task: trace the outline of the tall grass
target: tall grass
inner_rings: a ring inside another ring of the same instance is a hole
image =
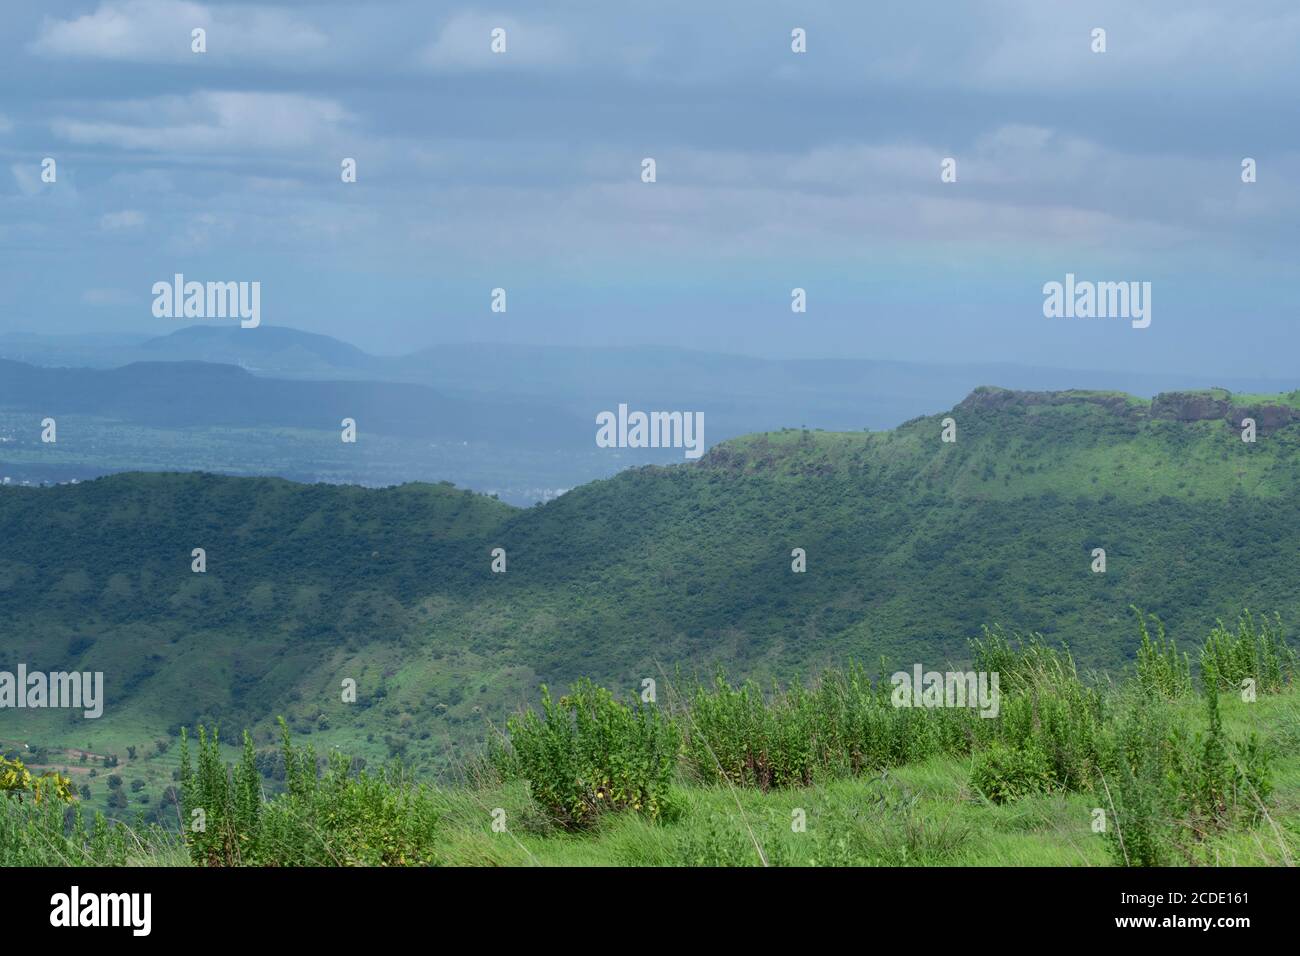
[[[998,715],[986,719],[976,707],[899,707],[884,668],[875,680],[856,663],[766,691],[754,681],[732,684],[721,674],[671,695],[672,708],[632,697],[626,701],[585,680],[557,699],[544,687],[540,708],[515,715],[478,768],[512,793],[511,825],[527,836],[556,827],[585,831],[615,813],[648,833],[691,812],[699,793],[721,787],[745,824],[714,806],[661,840],[644,840],[662,863],[696,865],[927,865],[969,861],[970,809],[1004,815],[1071,800],[1102,811],[1104,844],[1117,865],[1195,863],[1215,837],[1269,827],[1274,756],[1255,734],[1234,737],[1224,726],[1221,695],[1252,679],[1259,693],[1281,692],[1294,682],[1296,657],[1275,622],[1243,615],[1234,632],[1218,623],[1201,649],[1199,688],[1187,660],[1156,619],[1137,612],[1138,639],[1134,672],[1119,682],[1084,680],[1069,650],[992,627],[970,643],[972,669],[999,675]],[[294,743],[281,721],[284,792],[265,792],[251,737],[245,732],[240,759],[225,763],[216,728],[182,732],[179,754],[179,835],[84,818],[66,779],[34,777],[15,761],[0,768],[0,865],[116,865],[165,860],[212,866],[417,865],[511,858],[487,831],[488,812],[470,786],[453,795],[416,782],[397,765],[369,774],[335,751],[324,758]],[[895,782],[894,769],[938,757],[966,782],[953,784],[951,813],[924,810],[917,796]],[[448,816],[465,828],[481,817],[482,838],[447,852]],[[799,815],[816,802],[817,819],[805,834],[780,817],[781,800]],[[865,779],[846,801],[840,780]],[[532,857],[512,829],[512,847]],[[679,779],[704,787],[683,792]],[[751,821],[746,806],[767,815]]]
[[[1039,635],[1010,639],[1001,630],[985,630],[983,638],[971,641],[976,670],[999,671],[1002,690],[1001,713],[997,720],[987,721],[985,739],[988,749],[976,759],[971,782],[997,803],[1030,792],[1053,790],[1079,791],[1092,788],[1099,761],[1100,732],[1105,718],[1105,699],[1100,689],[1082,682],[1070,651],[1048,647]]]
[[[1202,674],[1213,674],[1217,687],[1222,690],[1240,690],[1245,679],[1253,679],[1259,692],[1274,692],[1294,681],[1297,669],[1297,654],[1284,640],[1280,618],[1276,614],[1272,622],[1265,616],[1258,620],[1247,610],[1239,618],[1235,634],[1219,620],[1202,648],[1200,658]]]
[[[184,841],[194,863],[213,866],[252,865],[265,866],[426,865],[438,862],[440,805],[432,788],[414,783],[397,765],[373,775],[354,768],[350,759],[336,751],[322,762],[311,747],[294,747],[286,723],[280,721],[287,790],[270,798],[262,791],[251,738],[245,732],[242,758],[234,767],[224,763],[219,752],[219,734],[199,726],[197,764],[191,768],[188,735],[183,732],[180,751]]]
[[[1254,733],[1241,740],[1229,739],[1221,718],[1217,674],[1203,672],[1202,702],[1204,727],[1192,729],[1185,713],[1166,706],[1161,699],[1142,692],[1125,694],[1118,718],[1107,729],[1107,744],[1100,774],[1114,825],[1105,832],[1115,862],[1126,865],[1150,866],[1195,860],[1194,846],[1212,835],[1238,827],[1252,827],[1266,811],[1265,801],[1272,791],[1272,756]]]
[[[810,688],[798,683],[766,694],[752,681],[734,687],[719,673],[711,685],[696,684],[689,696],[684,754],[687,772],[699,782],[722,782],[765,790],[810,785],[817,781],[849,776],[921,760],[939,753],[968,753],[977,736],[976,719],[969,711],[949,710],[926,712],[892,705],[889,685],[882,679],[873,684],[863,667],[852,665],[844,669],[826,669]]]
[[[896,707],[883,674],[874,683],[860,665],[825,670],[813,681],[765,690],[753,680],[733,685],[721,674],[689,688],[677,720],[683,730],[681,772],[697,783],[770,792],[798,788],[882,771],[942,755],[970,760],[970,791],[994,803],[1010,803],[1034,793],[1091,793],[1112,824],[1106,831],[1116,862],[1146,865],[1190,859],[1194,845],[1219,831],[1256,824],[1271,788],[1269,754],[1257,739],[1229,740],[1218,712],[1218,689],[1235,686],[1243,673],[1259,674],[1261,690],[1279,690],[1290,680],[1292,653],[1270,625],[1258,629],[1248,617],[1231,641],[1217,628],[1202,654],[1201,720],[1189,712],[1196,698],[1189,663],[1158,620],[1136,610],[1139,639],[1134,674],[1118,684],[1084,681],[1068,649],[1049,647],[1039,635],[1021,636],[987,628],[970,646],[975,672],[998,673],[1001,692],[998,717],[988,720],[972,709]],[[589,776],[571,770],[576,765],[593,765],[580,723],[559,716],[547,693],[543,705],[544,721],[530,713],[510,726],[532,755],[528,766],[514,766],[546,807],[563,807],[559,794],[581,792]],[[705,827],[705,843],[687,851],[705,861],[749,856],[743,839],[734,846],[710,843]],[[613,750],[630,759],[606,740],[596,749],[607,763]],[[592,700],[597,691],[585,683],[575,700]],[[1231,680],[1219,675],[1220,659],[1235,669]],[[634,748],[633,735],[622,731],[613,737]],[[662,785],[666,750],[657,749]]]
[[[101,814],[97,814],[88,830],[79,809],[74,810],[70,833],[64,806],[56,803],[26,804],[0,799],[0,866],[101,866],[124,865],[136,847],[125,826],[109,824]]]
[[[1189,659],[1185,653],[1180,657],[1175,642],[1166,635],[1163,623],[1152,614],[1151,619],[1157,624],[1157,637],[1153,640],[1150,635],[1144,614],[1136,608],[1132,608],[1137,617],[1141,640],[1137,653],[1137,680],[1145,692],[1172,700],[1180,698],[1191,692],[1192,684]]]
[[[135,830],[123,824],[109,821],[97,812],[88,826],[81,805],[77,802],[69,779],[58,773],[34,775],[18,760],[0,759],[0,866],[112,866],[168,854],[175,847],[176,839],[155,826]]]

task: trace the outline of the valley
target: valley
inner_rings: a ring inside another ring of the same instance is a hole
[[[983,626],[1001,625],[1068,645],[1084,669],[1123,669],[1132,662],[1132,606],[1159,616],[1179,642],[1200,641],[1207,623],[1248,609],[1293,621],[1300,610],[1300,430],[1290,416],[1297,396],[1252,397],[1242,404],[1274,422],[1255,443],[1242,443],[1230,401],[1210,393],[1140,399],[1113,393],[1022,393],[980,388],[952,409],[879,433],[788,430],[722,441],[697,462],[637,468],[577,488],[543,506],[520,508],[443,483],[373,489],[194,473],[122,474],[51,488],[0,487],[0,609],[6,621],[0,651],[31,669],[104,672],[104,717],[91,722],[57,711],[0,712],[0,737],[111,753],[173,736],[182,725],[248,726],[269,747],[277,715],[324,748],[338,747],[377,763],[397,756],[428,774],[452,772],[543,683],[561,687],[583,675],[631,691],[647,676],[727,674],[785,681],[846,661],[962,663]],[[338,688],[345,678],[357,681],[357,703],[343,703]],[[941,443],[941,419],[959,422],[957,443]],[[190,552],[207,551],[207,573],[192,574]],[[508,573],[493,573],[491,551],[508,553]],[[807,571],[791,573],[793,548],[805,549]],[[1107,551],[1106,573],[1092,571],[1097,546]]]

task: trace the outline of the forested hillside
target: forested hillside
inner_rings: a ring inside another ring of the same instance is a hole
[[[790,676],[849,659],[905,665],[964,660],[967,639],[993,623],[1067,642],[1083,667],[1122,668],[1134,650],[1131,604],[1158,615],[1182,646],[1204,640],[1204,622],[1249,608],[1293,620],[1300,609],[1300,467],[1297,395],[1241,398],[1218,392],[1159,396],[1153,403],[1111,393],[1019,393],[982,388],[952,410],[881,433],[778,432],[726,442],[697,463],[637,469],[581,487],[546,505],[522,510],[445,485],[409,485],[383,490],[192,474],[119,475],[73,486],[0,489],[0,653],[7,668],[103,670],[107,689],[105,715],[91,722],[64,711],[0,712],[0,740],[107,749],[150,741],[197,720],[264,729],[281,713],[293,729],[377,758],[396,753],[426,767],[440,762],[535,694],[539,681],[560,687],[582,675],[629,690],[649,675],[708,672],[724,660],[732,676]],[[1240,420],[1256,418],[1258,440],[1242,442]],[[341,682],[357,680],[357,703],[341,701]],[[190,570],[194,548],[206,550],[206,573]],[[506,573],[492,572],[494,548],[505,549]],[[941,441],[945,418],[955,422],[956,442]],[[806,572],[791,570],[796,548],[806,552]],[[1096,548],[1106,550],[1106,572],[1093,572]]]

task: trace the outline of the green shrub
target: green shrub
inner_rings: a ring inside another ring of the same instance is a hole
[[[1202,648],[1200,659],[1203,680],[1211,673],[1219,690],[1240,690],[1244,679],[1254,679],[1258,692],[1276,692],[1294,681],[1297,668],[1297,654],[1285,641],[1279,616],[1275,615],[1273,622],[1264,616],[1257,621],[1247,610],[1239,619],[1235,634],[1219,620]]]
[[[353,770],[353,763],[344,753],[332,752],[322,774],[313,748],[294,748],[286,723],[280,720],[287,791],[268,800],[262,793],[252,741],[245,732],[243,754],[234,768],[221,761],[217,731],[209,736],[200,725],[197,769],[191,769],[187,733],[180,735],[181,785],[185,841],[194,862],[207,865],[316,866],[364,865],[379,866],[429,865],[438,861],[439,805],[431,788],[416,785],[396,765],[376,775]]]
[[[1189,731],[1184,714],[1142,689],[1124,696],[1123,709],[1109,734],[1110,745],[1101,778],[1110,806],[1113,826],[1105,833],[1114,860],[1121,865],[1151,866],[1194,861],[1193,846],[1214,833],[1257,823],[1271,788],[1271,755],[1253,732],[1245,741],[1231,741],[1224,732],[1219,711],[1219,682],[1212,664],[1202,675],[1206,725],[1203,730]]]
[[[439,829],[441,813],[432,789],[414,784],[395,768],[377,774],[353,773],[346,755],[332,753],[321,777],[312,779],[309,786],[278,797],[264,805],[259,824],[259,846],[261,862],[284,866],[419,866],[440,863]]]
[[[776,687],[768,696],[752,681],[733,688],[720,673],[710,688],[698,684],[689,701],[685,754],[687,767],[697,779],[765,790],[807,786],[819,780],[856,775],[923,759],[938,753],[969,753],[979,718],[967,708],[926,710],[893,706],[890,684],[882,679],[874,685],[859,665],[825,670],[811,689],[796,681],[784,691]]]
[[[1188,742],[1172,710],[1163,700],[1145,691],[1125,694],[1112,726],[1106,735],[1104,767],[1098,773],[1107,825],[1103,833],[1113,860],[1119,865],[1138,866],[1168,865],[1178,859],[1179,780]]]
[[[1137,673],[1140,686],[1148,692],[1171,700],[1181,698],[1191,692],[1190,664],[1185,653],[1180,658],[1174,641],[1166,636],[1163,623],[1152,614],[1158,629],[1158,638],[1153,641],[1150,636],[1143,613],[1133,606],[1132,610],[1136,613],[1142,641],[1137,652]]]
[[[0,757],[0,845],[0,866],[119,865],[125,863],[129,847],[136,842],[124,826],[108,823],[101,814],[96,814],[91,829],[86,831],[83,814],[70,780],[56,771],[34,776],[19,760]]]
[[[256,853],[257,823],[262,801],[251,736],[245,730],[241,760],[235,768],[227,767],[220,754],[219,728],[213,728],[211,735],[201,723],[197,729],[198,737],[197,768],[191,768],[188,729],[182,727],[180,749],[180,778],[183,834],[194,862],[213,866],[252,863]]]
[[[33,775],[20,760],[0,757],[0,796],[22,803],[28,797],[38,804],[46,800],[56,803],[69,803],[75,799],[70,779],[59,773],[51,771],[40,775]]]
[[[770,705],[753,681],[734,688],[719,674],[711,691],[698,686],[690,702],[690,716],[685,742],[687,762],[696,777],[703,781],[727,780],[734,785],[762,789],[811,784],[818,743],[806,700],[796,688],[788,695],[780,696]]]
[[[1083,684],[1070,651],[1048,648],[1037,633],[1013,644],[1000,629],[985,629],[983,638],[972,641],[976,670],[998,673],[1001,692],[999,717],[981,721],[976,728],[981,746],[1001,745],[1005,749],[1030,755],[1020,768],[1011,766],[1003,753],[989,758],[979,770],[990,775],[991,786],[1002,770],[1013,774],[1019,770],[1033,775],[1045,759],[1049,785],[1038,789],[1090,790],[1099,764],[1099,739],[1104,720],[1104,703],[1100,690]],[[1015,799],[1015,786],[1006,789],[1007,799]]]
[[[1030,794],[1049,792],[1055,787],[1055,777],[1049,757],[1030,740],[1020,747],[1011,747],[996,741],[986,749],[977,753],[973,762],[971,774],[971,785],[994,803],[1005,803]]]
[[[1185,782],[1183,795],[1187,810],[1202,821],[1206,828],[1226,829],[1239,819],[1254,823],[1260,803],[1271,793],[1271,753],[1261,746],[1254,732],[1246,741],[1229,741],[1223,730],[1219,706],[1218,676],[1212,663],[1209,671],[1203,672],[1207,728],[1196,737],[1193,759],[1184,774]]]
[[[88,828],[79,802],[70,806],[58,800],[24,801],[0,799],[0,866],[48,867],[53,866],[127,866],[137,858],[170,854],[177,840],[154,825],[134,830],[122,824],[108,821],[101,813],[96,813]]]
[[[608,691],[585,680],[576,683],[569,694],[555,700],[547,687],[542,688],[541,716],[531,709],[508,720],[511,757],[502,761],[528,782],[533,799],[559,826],[574,829],[592,825],[602,812],[632,810],[656,820],[664,814],[669,788],[681,747],[681,736],[675,724],[656,706],[634,698],[630,707],[617,701]]]

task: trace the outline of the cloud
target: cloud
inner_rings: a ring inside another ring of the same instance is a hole
[[[165,97],[112,104],[106,110],[107,116],[96,119],[59,118],[50,123],[55,135],[79,145],[97,144],[135,150],[225,153],[247,149],[265,150],[292,149],[320,145],[329,140],[339,127],[352,116],[335,100],[294,94],[251,92],[202,91],[183,97]]]
[[[207,55],[225,58],[266,60],[277,56],[290,57],[319,51],[328,45],[327,37],[314,26],[283,11],[242,6],[225,6],[214,8],[184,0],[105,0],[91,13],[70,20],[44,19],[37,38],[28,45],[29,51],[45,56],[78,57],[149,62],[176,62],[191,59],[191,31],[199,26],[207,32]]]
[[[119,306],[130,305],[137,301],[138,297],[134,297],[124,290],[115,288],[92,288],[83,292],[80,298],[82,304],[94,306]]]
[[[26,164],[15,163],[10,165],[10,171],[13,176],[19,192],[26,196],[32,196],[39,192],[43,185],[41,180],[39,167],[30,163]]]
[[[688,257],[715,251],[781,257],[816,248],[830,257],[855,254],[866,245],[900,242],[946,250],[953,241],[1017,249],[1020,245],[1160,250],[1196,238],[1237,246],[1248,222],[1253,230],[1273,229],[1269,204],[1295,207],[1295,189],[1279,187],[1253,207],[1242,205],[1237,166],[1211,157],[1135,154],[1105,146],[1065,129],[1029,124],[992,124],[963,148],[912,137],[809,147],[788,152],[674,148],[656,149],[659,180],[653,187],[638,181],[640,152],[606,145],[592,150],[531,148],[528,183],[481,177],[484,162],[471,168],[470,159],[490,153],[483,144],[446,144],[435,165],[437,188],[427,179],[412,187],[430,189],[425,201],[407,204],[385,220],[395,228],[406,221],[415,240],[454,249],[490,249],[493,256],[522,255],[527,248],[551,247],[564,256],[599,255],[601,250],[663,246]],[[959,182],[940,183],[940,160],[956,153]]]
[[[1037,0],[997,0],[999,30],[984,32],[987,42],[971,44],[968,80],[995,89],[1129,88],[1136,83],[1161,87],[1216,86],[1252,86],[1278,68],[1292,69],[1300,39],[1300,11],[1288,0],[1260,0],[1246,17],[1231,6],[1187,3],[1183,0],[1161,0],[1136,5],[1125,0],[1101,0],[1069,10]],[[1090,50],[1091,32],[1095,27],[1107,30],[1107,53],[1097,55]]]
[[[463,13],[455,16],[444,25],[436,39],[422,50],[420,58],[422,65],[435,71],[456,72],[515,66],[542,67],[562,65],[571,61],[570,48],[563,34],[555,28],[538,24],[525,25],[514,17]],[[506,52],[497,54],[491,51],[492,31],[498,28],[505,30]]]
[[[147,196],[156,196],[173,193],[176,188],[173,173],[164,170],[148,168],[144,169],[132,168],[111,175],[107,181],[108,187],[117,195],[143,194]]]
[[[206,248],[214,244],[214,240],[228,240],[236,233],[236,221],[229,215],[204,212],[193,216],[186,222],[181,233],[174,240],[180,249],[188,251]]]
[[[0,113],[0,134],[7,134],[13,130],[13,124],[7,117]]]
[[[102,216],[100,220],[100,230],[105,231],[115,231],[136,228],[142,226],[146,221],[147,217],[141,212],[137,210],[123,210],[117,212],[109,213]]]

